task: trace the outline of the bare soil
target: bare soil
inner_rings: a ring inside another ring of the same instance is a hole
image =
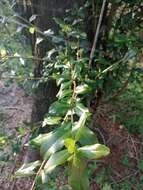
[[[22,153],[23,146],[26,142],[30,133],[29,132],[27,127],[27,130],[22,137],[18,132],[18,128],[23,126],[23,122],[29,123],[31,119],[31,115],[33,102],[32,97],[26,95],[24,90],[14,82],[9,84],[9,86],[5,85],[5,80],[0,80],[0,109],[4,112],[5,116],[5,120],[3,123],[2,129],[1,130],[5,131],[7,136],[10,136],[18,142],[21,142],[20,148]],[[23,158],[13,153],[14,152],[10,149],[12,144],[8,144],[4,151],[10,154],[8,162],[4,164],[0,165],[0,190],[29,190],[31,185],[31,179],[15,179],[14,174],[17,169],[21,163]],[[12,143],[16,143],[14,142],[12,141]]]
[[[132,189],[133,190],[138,190],[135,183],[134,185],[130,180],[133,176],[134,177],[138,180],[142,174],[142,173],[138,168],[137,166],[142,155],[143,150],[143,143],[139,136],[131,135],[124,126],[119,123],[115,122],[109,118],[109,114],[103,114],[97,116],[95,121],[98,126],[100,126],[99,129],[101,128],[101,134],[103,130],[104,131],[103,136],[104,136],[104,140],[106,144],[110,149],[111,150],[111,154],[107,157],[103,159],[102,159],[101,163],[98,168],[93,174],[93,178],[96,178],[96,175],[98,175],[98,172],[102,170],[102,169],[111,166],[112,170],[111,176],[108,176],[110,180],[110,184],[119,184],[126,180],[128,180],[129,183]],[[122,162],[125,157],[126,154],[128,157],[128,162],[130,163],[130,167]],[[101,190],[97,184],[94,184],[94,186],[91,190]]]

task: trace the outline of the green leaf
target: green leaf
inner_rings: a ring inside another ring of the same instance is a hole
[[[50,37],[54,35],[54,33],[51,29],[47,29],[49,30],[44,31],[44,35],[49,36],[50,36]]]
[[[77,142],[80,138],[83,126],[84,128],[85,126],[85,125],[88,115],[85,113],[83,113],[80,118],[76,125],[74,126],[72,130],[73,134],[75,134],[75,139]]]
[[[80,155],[80,156],[90,159],[99,159],[106,156],[110,154],[110,150],[107,146],[99,144],[95,144],[93,145],[89,145],[79,148],[78,147],[78,152]]]
[[[77,94],[84,94],[89,93],[93,90],[86,84],[78,86],[77,85],[75,92]]]
[[[34,14],[29,18],[29,22],[30,22],[34,21],[37,17],[38,16]]]
[[[87,117],[85,113],[83,113],[80,118],[78,122],[77,122],[73,128],[73,132],[77,132],[81,127],[84,127]]]
[[[63,99],[65,97],[69,97],[67,96],[71,97],[72,95],[72,90],[71,89],[67,89],[65,90],[60,90],[57,95],[57,96],[59,99]]]
[[[64,142],[65,146],[70,154],[74,153],[76,148],[76,144],[75,140],[71,139],[72,138],[67,138],[67,140],[66,138]]]
[[[56,141],[64,135],[64,131],[63,130],[59,130],[55,132],[52,132],[50,136],[46,137],[48,138],[44,140],[41,145],[40,150],[41,155],[45,156],[43,155],[53,146],[55,146]],[[64,146],[64,141],[62,144],[62,140],[59,144],[60,145],[56,148],[61,148],[63,143]],[[52,151],[50,151],[51,153],[52,155]],[[52,150],[55,151],[55,149]]]
[[[61,149],[64,145],[64,141],[65,139],[70,137],[71,135],[71,130],[70,132],[71,124],[72,123],[66,122],[64,123],[63,123],[61,127],[57,129],[56,130],[46,134],[40,135],[31,141],[31,145],[32,144],[40,146],[40,150],[41,154],[44,158],[45,160],[49,158],[49,156],[53,154],[57,151]]]
[[[71,30],[71,26],[67,24],[62,20],[57,18],[54,18],[55,22],[59,25],[62,30],[62,32],[69,33]]]
[[[88,128],[87,127],[83,127],[81,131],[80,132],[80,139],[79,140],[80,144],[84,146],[85,145],[90,145],[94,144],[98,142],[96,135]]]
[[[5,57],[7,53],[5,49],[0,49],[0,55],[1,57]]]
[[[50,117],[44,118],[43,125],[41,126],[45,127],[47,125],[55,125],[60,124],[61,120],[61,117],[54,117],[48,116]]]
[[[30,27],[29,30],[30,33],[33,34],[35,33],[36,29],[35,27]]]
[[[66,82],[63,82],[60,87],[60,89],[57,95],[58,98],[61,99],[68,96],[71,96],[72,94],[71,86],[72,82],[70,81]]]
[[[143,160],[140,160],[138,164],[138,169],[141,171],[143,171]]]
[[[45,173],[43,169],[41,171],[41,176],[42,184],[44,184],[48,183],[48,177]]]
[[[69,166],[69,183],[73,190],[88,190],[90,189],[89,185],[89,181],[86,169],[87,167],[85,161],[80,160],[82,161],[78,162],[78,166],[75,166],[75,163],[74,165],[72,161],[71,164]]]
[[[45,165],[44,169],[45,173],[46,174],[50,172],[56,168],[57,166],[61,165],[67,161],[70,155],[67,150],[63,150],[61,151],[56,153],[52,155],[51,156]]]
[[[54,115],[59,116],[64,116],[70,108],[70,106],[67,102],[61,101],[57,102],[55,102],[51,105],[49,109],[49,114],[51,115],[53,115],[56,116]]]
[[[36,162],[32,162],[27,164],[23,164],[22,167],[14,174],[18,177],[26,177],[31,176],[35,174],[34,169],[38,167],[38,165],[39,167],[41,163],[39,162],[41,161],[34,161]]]
[[[78,116],[80,116],[84,113],[86,113],[87,116],[90,116],[91,115],[87,107],[86,107],[81,103],[77,102],[79,103],[76,104],[75,111]]]
[[[66,133],[60,138],[55,141],[55,143],[53,143],[51,147],[48,149],[44,155],[44,158],[45,160],[49,158],[49,156],[53,154],[59,150],[64,146],[64,142],[65,138],[69,137],[70,136],[70,132],[69,132],[67,133]]]
[[[49,132],[51,133],[41,134],[39,135],[35,138],[31,140],[30,144],[33,144],[39,146],[43,143],[46,139],[51,138],[51,137],[53,133],[54,132]]]
[[[40,44],[44,39],[39,37],[36,39],[36,45]]]
[[[105,183],[102,188],[101,190],[114,190],[110,187],[112,186],[107,183]]]

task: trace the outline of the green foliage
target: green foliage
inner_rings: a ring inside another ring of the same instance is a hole
[[[130,82],[127,88],[125,93],[120,97],[118,98],[118,102],[114,102],[116,103],[114,104],[117,110],[115,113],[114,113],[118,121],[123,124],[125,128],[127,128],[129,132],[134,134],[138,134],[142,136],[143,132],[142,126],[143,124],[143,120],[142,116],[143,112],[143,105],[142,103],[143,99],[143,95],[142,78],[143,78],[142,73],[140,74],[135,74],[138,75],[136,79],[135,80]]]
[[[24,36],[23,27],[22,27],[17,24],[20,24],[14,12],[15,1],[3,0],[1,1],[0,2],[0,66],[0,73],[6,73],[5,79],[10,80],[11,78],[15,78],[19,82],[25,87],[29,85],[27,82],[27,78],[33,76],[32,71],[33,73],[33,65],[31,59],[28,58],[31,57],[31,50],[29,44],[29,39]],[[18,29],[21,27],[21,30]]]
[[[25,177],[30,176],[34,174],[34,171],[32,171],[40,165],[40,162],[39,161],[35,161],[35,162],[30,163],[22,166],[16,173],[17,176],[21,177]]]
[[[55,45],[53,49],[48,52],[45,61],[43,71],[43,80],[44,82],[50,78],[56,81],[59,91],[57,95],[57,100],[50,106],[49,111],[43,122],[43,127],[47,127],[52,131],[50,132],[39,136],[31,141],[31,144],[38,145],[42,157],[45,163],[38,173],[41,177],[47,175],[57,167],[63,164],[67,164],[69,172],[69,183],[73,190],[89,190],[89,178],[87,166],[87,161],[94,159],[96,160],[108,155],[110,152],[109,148],[104,145],[99,144],[95,135],[90,128],[90,123],[92,116],[88,107],[89,99],[96,98],[99,88],[103,94],[103,102],[108,100],[114,98],[114,93],[118,95],[118,91],[122,91],[125,84],[132,79],[136,65],[136,61],[137,53],[141,51],[141,41],[138,36],[139,36],[141,26],[140,21],[142,20],[138,16],[140,10],[136,10],[136,6],[139,6],[138,2],[122,1],[113,1],[111,5],[111,9],[107,10],[110,20],[107,21],[108,25],[107,31],[103,29],[103,33],[101,30],[101,39],[95,51],[92,66],[89,65],[89,42],[87,39],[87,34],[83,32],[84,28],[85,11],[86,11],[92,7],[94,14],[97,14],[100,9],[101,5],[97,3],[96,12],[93,5],[88,0],[84,7],[80,8],[75,19],[75,14],[70,12],[71,16],[67,17],[63,20],[55,19],[60,28],[59,35],[56,36],[48,31],[43,32],[43,34],[47,34]],[[111,12],[113,3],[119,3],[115,12]],[[102,189],[112,189],[109,184],[106,183],[102,185]],[[37,29],[33,26],[28,29],[31,34],[35,33]],[[122,184],[121,188],[131,189],[129,185],[124,181],[124,188]],[[27,175],[31,174],[31,166],[35,169],[31,162],[29,172],[25,172]],[[17,174],[24,173],[25,168],[22,168]],[[139,168],[142,169],[142,163],[139,163]],[[37,39],[37,43],[41,43],[41,39]],[[5,51],[2,49],[2,55],[5,55]]]
[[[98,144],[96,136],[89,128],[91,118],[91,114],[88,109],[87,104],[87,97],[95,91],[96,87],[93,88],[94,79],[90,75],[90,70],[88,64],[88,59],[86,54],[86,50],[82,47],[82,43],[86,42],[86,35],[81,30],[79,23],[75,24],[75,22],[73,23],[74,27],[74,30],[72,30],[72,24],[70,24],[65,21],[56,20],[61,28],[60,37],[56,37],[56,46],[53,52],[56,52],[55,58],[50,59],[50,64],[53,65],[53,69],[51,73],[51,77],[56,80],[57,84],[59,87],[59,91],[57,95],[57,101],[50,106],[48,114],[45,118],[43,123],[43,127],[50,127],[47,125],[53,126],[54,130],[46,134],[40,135],[36,138],[31,141],[32,144],[38,145],[41,154],[45,163],[40,173],[41,176],[44,171],[44,176],[52,172],[56,167],[66,163],[68,165],[69,175],[69,182],[71,186],[74,190],[85,190],[89,189],[89,179],[87,167],[87,161],[94,159],[96,160],[107,156],[110,152],[109,148],[104,145]],[[17,174],[23,173],[23,166]],[[60,45],[57,43],[61,42],[61,38],[64,45]],[[31,176],[31,169],[29,173]],[[46,73],[46,67],[45,70]]]

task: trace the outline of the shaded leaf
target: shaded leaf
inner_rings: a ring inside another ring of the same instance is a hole
[[[84,113],[86,113],[86,115],[90,116],[91,115],[87,107],[86,107],[81,103],[77,103],[75,109],[76,114],[79,116],[80,116]]]
[[[81,131],[80,132],[80,137],[79,141],[81,145],[90,145],[94,144],[98,142],[96,135],[88,128],[87,127],[83,127]]]
[[[69,183],[73,190],[89,190],[89,188],[90,190],[88,177],[86,169],[86,165],[85,161],[80,161],[79,163],[78,161],[78,166],[73,165],[71,161],[71,163],[69,167]]]
[[[54,115],[59,116],[64,116],[68,110],[69,108],[70,110],[70,106],[67,102],[59,101],[60,102],[55,102],[51,105],[49,109],[49,114],[51,115],[53,115],[56,116]]]

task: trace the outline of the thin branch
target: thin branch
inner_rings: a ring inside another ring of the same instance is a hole
[[[21,56],[8,55],[6,56],[0,56],[0,62],[1,60],[10,59],[21,59],[19,58],[26,59],[35,60],[40,61],[44,61],[45,59],[44,58],[40,58],[32,56],[27,57]]]
[[[91,68],[92,62],[96,48],[99,35],[101,24],[102,22],[105,9],[106,3],[107,0],[103,0],[103,2],[101,10],[99,19],[97,27],[94,38],[94,40],[92,48],[90,55],[89,63],[89,67]]]
[[[20,76],[16,76],[10,75],[12,76],[0,76],[0,81],[1,79],[6,80],[12,79],[15,80],[44,80],[42,79],[46,80],[44,79],[49,80],[54,80],[54,78],[50,76],[46,77],[48,78],[44,77],[45,78],[41,77],[32,77],[28,76],[30,77]]]
[[[38,177],[39,176],[42,169],[46,162],[46,160],[44,160],[41,165],[37,173],[32,185],[30,190],[34,190],[35,185]]]

